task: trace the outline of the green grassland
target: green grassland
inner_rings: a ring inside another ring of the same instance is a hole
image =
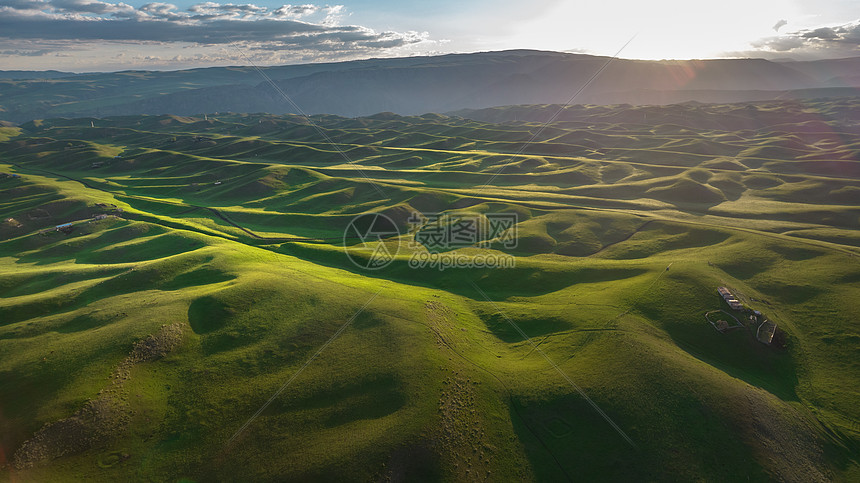
[[[0,131],[0,173],[0,204],[0,479],[7,481],[464,480],[487,481],[534,480],[856,481],[860,476],[860,151],[857,99],[649,108],[645,119],[640,108],[575,106],[541,131],[546,106],[500,108],[467,118],[445,116],[341,118],[227,114],[206,118],[167,116],[43,120]],[[463,211],[518,214],[517,245],[459,248],[456,253],[512,255],[515,268],[410,269],[406,230],[410,212]],[[353,216],[380,211],[395,220],[404,235],[383,242],[401,250],[390,266],[374,272],[355,267],[344,252],[342,234]],[[715,291],[726,284],[780,327],[782,343],[769,347],[756,341],[754,326],[719,334],[703,314],[726,307]],[[630,445],[541,355],[550,359],[632,440]],[[240,434],[235,433],[289,380],[289,384]],[[306,366],[306,362],[342,328],[340,335]],[[67,235],[52,228],[69,221],[75,226]],[[532,339],[526,342],[509,320]]]

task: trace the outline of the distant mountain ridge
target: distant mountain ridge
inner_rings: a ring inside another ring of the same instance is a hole
[[[266,67],[260,69],[306,113],[363,116],[385,111],[406,115],[484,108],[506,105],[564,103],[607,62],[608,57],[529,50],[492,52]],[[152,114],[185,115],[220,112],[246,112],[295,113],[296,109],[252,67],[219,67],[165,72],[136,71],[71,75],[32,73],[33,79],[10,78],[0,81],[0,119],[19,123],[39,118]],[[667,104],[690,101],[724,103],[779,99],[860,95],[860,57],[806,62],[776,62],[759,59],[730,59],[667,61],[616,59],[578,96],[575,103],[606,104]]]
[[[49,79],[72,77],[80,74],[69,72],[55,71],[57,70],[37,71],[9,70],[0,70],[0,80],[8,79],[9,80],[26,80]]]

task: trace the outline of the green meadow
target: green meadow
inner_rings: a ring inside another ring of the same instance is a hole
[[[860,101],[853,99],[730,105],[681,105],[641,108],[626,106],[571,106],[551,125],[541,121],[558,106],[513,106],[457,116],[381,114],[364,118],[254,114],[48,119],[0,129],[0,294],[0,480],[301,481],[596,481],[858,481],[860,475]],[[516,247],[492,237],[449,254],[511,256],[516,265],[504,268],[412,268],[408,219],[412,213],[516,214]],[[397,256],[382,270],[364,270],[349,259],[369,260],[375,248],[342,238],[351,220],[364,213],[383,213],[401,233],[381,241]],[[759,310],[778,327],[773,345],[758,342],[754,323],[720,334],[704,315],[728,307],[715,290],[727,285],[752,309]],[[68,234],[54,227],[72,222]]]

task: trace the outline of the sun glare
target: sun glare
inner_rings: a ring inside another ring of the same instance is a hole
[[[591,53],[612,55],[628,40],[635,35],[634,41],[621,53],[622,57],[648,59],[702,58],[749,50],[752,41],[775,34],[774,25],[784,18],[797,27],[803,19],[794,3],[771,0],[756,1],[730,0],[719,2],[689,2],[681,0],[658,0],[653,2],[560,2],[543,15],[523,24],[516,34],[521,43],[530,43],[532,48],[551,49],[578,49]]]

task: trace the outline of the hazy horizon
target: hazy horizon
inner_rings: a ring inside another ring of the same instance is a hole
[[[469,55],[514,52],[535,52],[593,56],[598,57],[611,57],[608,55],[540,49],[504,49],[502,50],[485,50],[457,52],[432,53],[394,56],[387,57],[381,56],[374,56],[344,60],[334,60],[300,61],[275,64],[265,64],[253,63],[258,67],[264,68],[316,64],[334,64],[346,62],[401,59],[420,57],[437,57],[451,55]],[[219,68],[243,68],[252,67],[252,64],[230,63],[226,64],[180,67],[173,66],[153,67],[136,67],[101,70],[88,70],[47,68],[43,69],[13,69],[1,68],[0,72],[23,71],[42,72],[53,71],[65,73],[80,74],[113,73],[119,72],[138,71],[167,72],[196,69]],[[723,60],[766,60],[772,62],[798,62],[824,60],[842,60],[860,57],[860,52],[856,56],[830,57],[818,59],[767,58],[763,57],[705,57],[650,59],[640,59],[621,56],[616,57],[617,60],[636,60],[660,62],[677,62]]]

